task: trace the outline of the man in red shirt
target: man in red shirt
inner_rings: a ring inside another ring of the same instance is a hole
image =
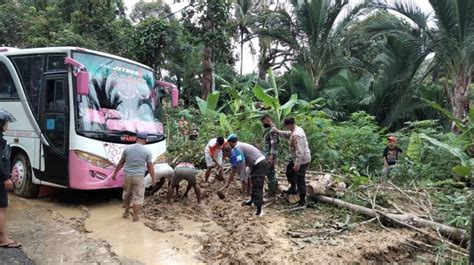
[[[213,168],[218,167],[218,175],[220,180],[224,179],[223,178],[223,174],[222,161],[223,155],[222,150],[226,143],[224,137],[218,137],[210,140],[206,146],[204,151],[206,164],[207,169],[205,175],[205,180],[207,183]]]

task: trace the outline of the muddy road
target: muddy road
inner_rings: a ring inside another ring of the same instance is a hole
[[[11,196],[11,206],[8,212],[10,232],[14,238],[22,243],[25,254],[37,264],[148,264],[200,264],[199,260],[194,258],[195,254],[193,247],[194,242],[183,236],[182,231],[193,233],[199,229],[199,224],[183,221],[181,232],[170,232],[164,233],[156,232],[145,226],[144,222],[133,223],[130,219],[125,219],[121,217],[123,209],[120,203],[120,192],[91,193],[83,192],[63,192],[46,198],[31,200]]]
[[[44,198],[29,200],[11,196],[11,206],[8,211],[10,229],[12,236],[23,244],[23,249],[27,256],[37,264],[227,264],[231,263],[248,264],[287,264],[310,263],[316,264],[339,263],[430,262],[433,257],[405,244],[412,239],[423,240],[410,230],[393,228],[389,231],[381,229],[376,222],[365,222],[351,216],[350,224],[359,224],[347,230],[341,229],[346,224],[340,212],[330,211],[328,207],[315,204],[312,208],[301,211],[288,211],[288,204],[281,199],[267,203],[264,217],[254,217],[252,208],[240,206],[239,186],[235,185],[229,192],[224,200],[219,200],[214,192],[222,183],[201,183],[204,197],[202,205],[198,205],[192,191],[189,198],[182,198],[171,204],[166,203],[163,192],[146,198],[142,220],[136,223],[122,217],[123,208],[120,203],[120,191],[85,192],[65,191]]]

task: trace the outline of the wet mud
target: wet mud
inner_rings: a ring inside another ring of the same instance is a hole
[[[241,207],[240,185],[236,181],[223,200],[218,199],[215,191],[222,186],[222,182],[203,183],[201,174],[199,178],[203,194],[202,204],[197,204],[194,192],[190,191],[189,198],[182,197],[185,184],[181,188],[181,197],[176,201],[167,204],[164,191],[146,198],[141,220],[135,223],[122,217],[123,209],[120,199],[120,191],[101,193],[80,193],[68,191],[42,199],[30,200],[13,197],[9,211],[11,234],[24,245],[24,252],[37,264],[252,264],[276,264],[395,263],[417,262],[420,254],[403,244],[406,240],[417,236],[413,231],[394,227],[391,231],[382,230],[376,223],[368,223],[346,231],[336,233],[335,217],[320,207],[296,211],[288,211],[288,203],[281,198],[264,205],[264,217],[254,217],[254,207]],[[294,237],[302,231],[312,231],[310,236]]]

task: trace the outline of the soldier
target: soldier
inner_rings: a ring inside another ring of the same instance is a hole
[[[264,114],[261,119],[262,124],[265,129],[264,134],[264,153],[269,165],[269,169],[267,177],[268,185],[268,197],[272,198],[277,194],[278,184],[275,172],[275,166],[277,155],[279,138],[277,133],[272,131],[272,127],[274,127],[272,119],[268,114]]]

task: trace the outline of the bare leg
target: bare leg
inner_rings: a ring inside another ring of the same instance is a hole
[[[133,207],[133,221],[135,222],[139,221],[139,216],[141,208],[141,205],[139,204],[134,204]]]
[[[162,177],[164,178],[161,178],[157,184],[149,191],[148,196],[150,196],[154,194],[160,190],[165,183],[166,178]]]
[[[187,199],[188,195],[188,194],[192,187],[192,185],[188,183],[186,190],[184,194],[184,198],[185,196]]]
[[[11,240],[8,235],[6,228],[6,208],[0,208],[0,245],[2,246],[15,243],[15,241]]]
[[[199,205],[201,202],[201,190],[199,185],[197,184],[194,185],[194,189],[197,199]]]
[[[248,182],[249,181],[245,181],[245,180],[241,182],[242,186],[242,192],[241,190],[242,195],[242,199],[245,200],[246,198]]]
[[[179,198],[179,185],[175,187],[176,191],[175,203],[176,202],[177,202]]]
[[[208,167],[205,174],[205,182],[208,182],[210,174],[211,174],[212,170],[212,168],[210,167]]]
[[[221,180],[222,179],[223,181],[224,175],[223,166],[222,168],[221,166],[218,172],[218,174]]]
[[[167,202],[170,203],[171,201],[171,200],[173,193],[174,189],[173,185],[170,184],[168,187]]]
[[[124,218],[127,218],[129,216],[129,212],[130,206],[131,196],[126,196],[128,197],[125,197],[123,201],[124,205],[125,211],[123,215]]]

